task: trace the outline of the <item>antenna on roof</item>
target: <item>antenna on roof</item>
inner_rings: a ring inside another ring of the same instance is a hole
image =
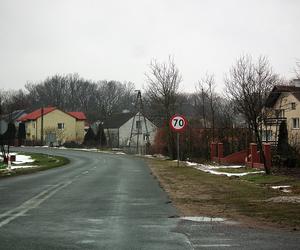
[[[130,137],[128,146],[129,146],[130,149],[132,137],[136,135],[137,136],[136,143],[136,153],[138,154],[140,150],[139,151],[140,147],[139,141],[140,139],[140,135],[143,134],[143,127],[141,121],[141,119],[143,119],[146,132],[144,135],[145,135],[146,141],[146,145],[149,145],[150,143],[149,139],[149,135],[146,118],[145,117],[143,113],[144,111],[143,103],[142,99],[141,92],[140,90],[136,90],[134,91],[138,93],[137,94],[134,109],[134,116],[132,122]],[[138,116],[136,121],[136,115]],[[135,128],[134,130],[134,125],[136,125]]]

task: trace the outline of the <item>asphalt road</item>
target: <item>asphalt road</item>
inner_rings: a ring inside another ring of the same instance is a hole
[[[22,148],[23,152],[27,150],[65,156],[71,159],[71,163],[63,167],[26,175],[3,179],[0,179],[0,249],[111,249],[160,249],[164,250],[191,249],[300,249],[300,234],[296,232],[288,232],[277,230],[258,230],[228,223],[212,222],[194,222],[174,218],[178,213],[169,201],[167,196],[142,160],[126,156],[67,150],[28,148]]]

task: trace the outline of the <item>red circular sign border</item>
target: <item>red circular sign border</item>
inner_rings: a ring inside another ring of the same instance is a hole
[[[179,132],[177,133],[183,132],[186,128],[188,124],[188,122],[185,116],[178,114],[173,115],[170,119],[169,122],[170,127],[173,132]],[[181,129],[175,129],[172,124],[172,121],[174,117],[181,117],[184,121],[185,124],[184,125]]]

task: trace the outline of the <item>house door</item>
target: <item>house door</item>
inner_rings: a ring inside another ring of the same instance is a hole
[[[53,132],[49,132],[48,134],[47,132],[46,139],[46,144],[52,146],[53,146],[54,143],[56,143],[56,134]]]

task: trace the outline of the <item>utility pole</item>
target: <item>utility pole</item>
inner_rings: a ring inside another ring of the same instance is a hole
[[[137,95],[135,103],[134,115],[132,123],[130,136],[129,143],[129,147],[130,149],[131,142],[133,135],[137,135],[136,149],[136,153],[139,153],[140,144],[139,143],[140,134],[144,133],[143,132],[143,130],[141,122],[141,116],[143,116],[143,120],[145,125],[146,134],[145,134],[147,142],[148,145],[149,143],[149,137],[148,128],[147,124],[146,119],[143,113],[143,104],[142,100],[141,91],[136,89]],[[138,124],[136,124],[136,114],[138,114]],[[136,127],[136,132],[134,132],[134,125],[138,125]]]

